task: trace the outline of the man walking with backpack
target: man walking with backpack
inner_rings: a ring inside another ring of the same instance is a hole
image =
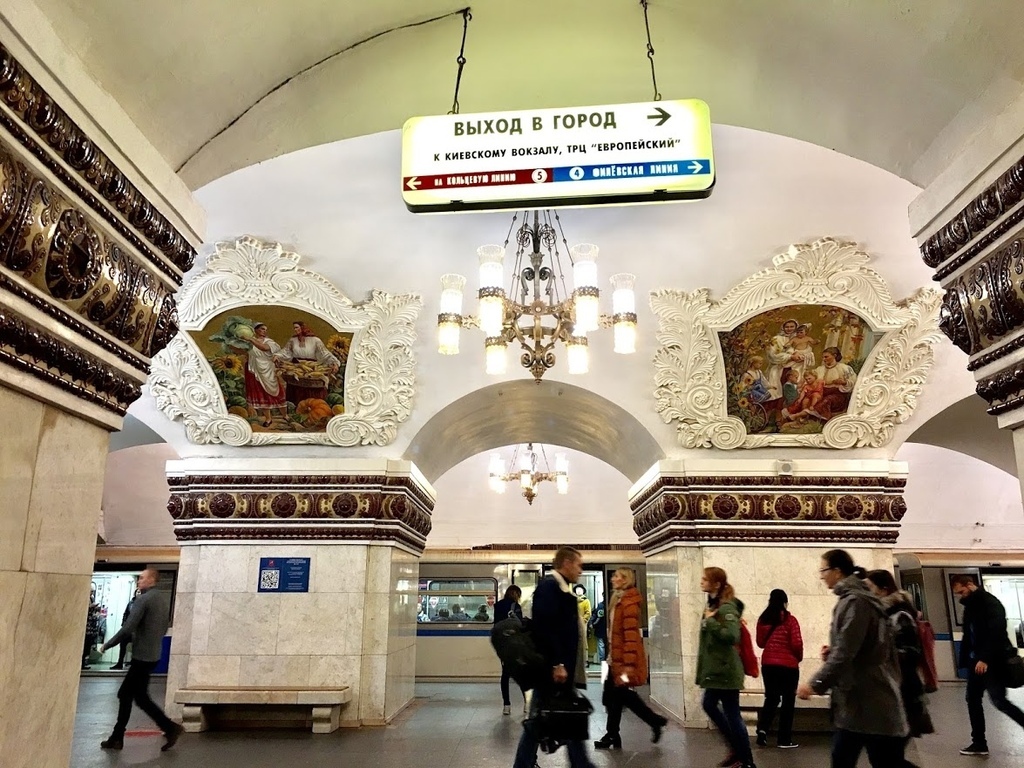
[[[1005,609],[996,597],[979,586],[971,574],[955,574],[951,579],[952,590],[964,607],[963,632],[958,667],[969,670],[966,698],[972,730],[972,743],[959,752],[964,755],[988,756],[983,697],[986,690],[993,705],[1024,728],[1024,712],[1007,700],[1005,679],[1007,662],[1017,652],[1009,642]]]
[[[581,553],[572,547],[562,547],[556,553],[553,560],[554,571],[540,582],[533,595],[533,614],[531,629],[539,651],[544,657],[545,665],[532,699],[529,718],[524,722],[524,729],[518,745],[513,768],[534,768],[541,734],[537,733],[537,715],[542,704],[558,693],[574,694],[574,687],[577,682],[585,683],[585,674],[583,680],[576,680],[577,662],[585,634],[571,585],[582,575],[583,565]],[[595,768],[587,755],[583,740],[572,740],[566,744],[571,768]]]

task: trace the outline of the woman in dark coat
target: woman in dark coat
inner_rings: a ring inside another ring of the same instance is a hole
[[[609,668],[602,697],[607,713],[606,734],[594,744],[596,749],[621,749],[621,740],[619,731],[623,707],[628,708],[652,728],[652,742],[658,743],[667,719],[656,714],[638,695],[634,688],[647,683],[647,663],[641,630],[642,597],[636,586],[635,572],[628,568],[619,568],[611,577],[613,593],[610,603]]]
[[[899,591],[892,574],[884,570],[873,570],[866,575],[866,582],[868,587],[882,602],[893,628],[901,675],[900,691],[910,731],[906,741],[934,731],[925,701],[923,684],[917,669],[923,654],[916,620],[917,610],[908,594]],[[915,764],[904,758],[903,768],[916,768]]]

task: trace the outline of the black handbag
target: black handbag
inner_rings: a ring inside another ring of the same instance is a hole
[[[584,741],[589,739],[589,717],[593,710],[593,706],[587,698],[571,687],[546,696],[539,703],[536,719],[536,728],[542,750],[546,752],[554,751],[559,746],[570,741]]]
[[[1005,684],[1007,688],[1019,688],[1024,687],[1024,658],[1016,654],[1009,658],[1006,664],[1005,675]]]

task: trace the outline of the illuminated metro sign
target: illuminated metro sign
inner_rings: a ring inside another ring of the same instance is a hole
[[[418,213],[535,207],[664,202],[705,198],[711,194],[715,181],[710,114],[706,102],[694,99],[617,105],[419,117],[410,118],[403,127],[402,194],[408,210]]]

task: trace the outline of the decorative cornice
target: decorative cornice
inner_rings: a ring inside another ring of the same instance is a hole
[[[80,179],[97,191],[106,200],[134,227],[184,273],[193,267],[196,252],[184,237],[145,197],[67,114],[54,101],[28,73],[5,47],[0,44],[0,100],[75,171]]]
[[[45,382],[56,386],[82,399],[96,404],[120,416],[125,414],[129,406],[141,393],[140,384],[107,363],[74,347],[40,326],[25,321],[0,305],[0,361],[30,374]]]
[[[177,319],[173,297],[162,282],[137,259],[100,231],[52,184],[19,160],[0,141],[0,265],[29,284],[40,294],[76,313],[85,322],[109,334],[135,350],[144,361],[164,348],[177,330]],[[139,368],[140,359],[128,357],[128,363]],[[43,300],[38,294],[32,301],[38,307]],[[15,290],[26,299],[26,290]],[[117,356],[126,359],[122,349]]]
[[[876,544],[895,545],[900,531],[895,528],[877,528],[828,530],[817,528],[787,529],[732,526],[728,527],[701,527],[664,529],[640,542],[643,552],[648,555],[676,543],[703,543],[740,542],[746,545],[777,543],[786,544],[817,543]]]
[[[171,491],[167,506],[179,539],[222,538],[278,538],[280,526],[302,524],[317,532],[313,538],[390,538],[421,551],[431,528],[430,517],[434,502],[412,478],[404,476],[358,475],[309,475],[287,476],[265,475],[170,475],[167,480]],[[302,538],[299,534],[289,533],[289,538]]]
[[[998,348],[969,361],[967,367],[969,371],[976,371],[997,360],[1007,356],[1016,351],[1024,347],[1024,334],[1023,334],[1012,339]]]
[[[304,542],[331,541],[387,541],[402,545],[417,554],[422,554],[425,547],[424,539],[398,527],[387,527],[373,524],[363,525],[346,524],[340,525],[238,525],[226,524],[189,527],[175,527],[176,539],[181,542],[195,541],[248,540],[292,540]]]
[[[38,294],[30,290],[0,271],[0,288],[26,301],[36,308],[105,350],[113,354],[133,368],[147,375],[150,369],[148,361],[138,353],[114,342],[107,336],[98,332],[90,325],[78,319],[74,314],[47,300]]]
[[[933,348],[940,336],[937,331],[941,294],[933,289],[922,289],[906,300],[894,303],[885,280],[868,265],[870,257],[853,243],[823,237],[811,243],[797,244],[773,259],[773,266],[747,278],[718,301],[712,301],[707,288],[689,292],[667,289],[651,292],[651,309],[659,317],[658,348],[654,356],[656,409],[664,422],[675,425],[678,442],[686,448],[712,447],[722,449],[798,446],[831,448],[878,447],[890,442],[897,425],[911,418],[934,359]],[[840,307],[863,317],[873,330],[887,332],[872,351],[852,390],[847,411],[828,420],[819,434],[748,434],[746,422],[729,412],[724,360],[719,334],[767,310],[793,304],[823,304]]]
[[[987,411],[990,415],[999,415],[1024,405],[1024,360],[1012,367],[979,381],[976,388],[977,394],[989,403]]]
[[[640,494],[630,501],[630,507],[634,513],[644,507],[655,495],[667,491],[679,490],[686,492],[696,489],[734,488],[741,487],[751,490],[770,490],[779,487],[822,488],[834,493],[846,490],[857,493],[867,489],[878,489],[883,492],[890,490],[902,492],[906,485],[906,478],[887,476],[843,476],[835,475],[825,476],[781,475],[749,476],[730,475],[726,476],[667,475],[660,477]]]
[[[975,355],[1020,329],[1024,322],[1024,287],[1020,278],[1024,271],[1024,242],[1018,237],[973,266],[949,285],[942,302],[940,328],[954,344],[969,355]],[[986,363],[1012,352],[1014,347],[1008,344],[987,356]],[[985,363],[978,360],[968,365],[973,370]]]
[[[928,266],[935,268],[954,255],[1024,198],[1024,158],[1021,159],[963,208],[945,225],[920,246],[921,257]],[[949,273],[968,260],[985,245],[976,244],[972,249],[973,253],[960,255],[955,265],[947,265],[942,271]]]

